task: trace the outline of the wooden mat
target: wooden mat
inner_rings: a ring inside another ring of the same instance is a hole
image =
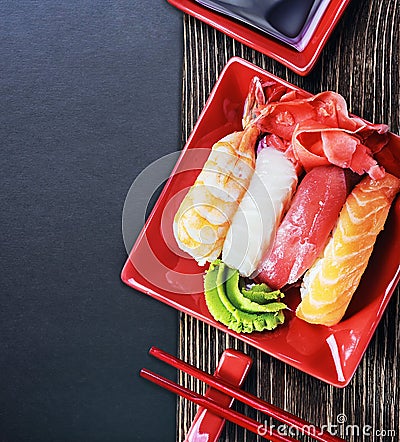
[[[338,91],[346,98],[351,112],[373,122],[383,122],[389,124],[393,132],[400,133],[400,74],[399,70],[400,6],[398,1],[353,0],[327,44],[318,63],[309,76],[301,78],[273,60],[236,42],[192,17],[184,15],[184,51],[182,103],[182,146],[189,135],[221,70],[230,57],[239,56],[313,93],[328,90]],[[209,372],[213,372],[220,355],[228,347],[239,349],[252,356],[255,364],[244,388],[252,393],[318,425],[336,424],[337,415],[346,414],[349,424],[359,426],[361,430],[366,424],[373,428],[368,431],[395,430],[397,435],[393,438],[374,438],[362,435],[345,438],[351,441],[400,440],[399,389],[398,361],[399,353],[399,289],[398,287],[351,383],[344,389],[335,388],[311,377],[183,313],[180,317],[179,357]],[[183,441],[197,408],[185,400],[178,399],[177,412],[177,441]],[[257,437],[227,422],[221,441],[257,441]],[[205,392],[200,383],[180,374],[180,383],[200,392]],[[234,404],[237,410],[264,422],[264,417],[240,404]]]

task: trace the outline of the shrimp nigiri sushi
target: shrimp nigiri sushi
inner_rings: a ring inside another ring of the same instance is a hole
[[[384,178],[376,181],[366,176],[354,189],[348,197],[339,217],[337,225],[323,253],[322,257],[315,262],[305,275],[301,289],[302,300],[297,309],[296,315],[307,322],[329,326],[337,324],[342,318],[358,285],[370,258],[378,233],[382,230],[395,195],[400,191],[400,180],[387,172]]]
[[[252,125],[244,130],[231,134],[215,143],[205,164],[199,175],[182,202],[174,218],[173,227],[174,235],[178,245],[181,249],[189,254],[201,265],[215,260],[220,255],[227,232],[238,206],[249,186],[255,165],[255,145],[260,131]]]
[[[343,169],[336,166],[318,166],[307,173],[299,185],[290,207],[277,231],[273,245],[270,251],[260,264],[257,280],[265,283],[273,289],[277,289],[297,281],[322,252],[335,225],[339,214],[349,192],[349,174]]]
[[[232,268],[237,269],[242,276],[253,276],[259,263],[269,246],[276,231],[276,226],[280,221],[283,214],[287,209],[297,184],[297,177],[295,168],[292,162],[281,152],[272,147],[266,147],[259,151],[256,161],[255,172],[251,180],[249,188],[242,200],[234,216],[223,246],[222,255],[223,262]]]

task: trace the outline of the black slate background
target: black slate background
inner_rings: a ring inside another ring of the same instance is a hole
[[[143,365],[174,377],[174,372],[146,356],[147,350],[153,344],[176,354],[178,316],[175,311],[123,285],[119,275],[126,256],[121,233],[121,215],[125,196],[133,180],[143,168],[159,157],[180,147],[180,125],[182,38],[181,14],[166,3],[129,0],[58,0],[24,1],[5,0],[0,3],[0,251],[0,442],[39,441],[175,441],[175,397],[139,378],[138,371]]]

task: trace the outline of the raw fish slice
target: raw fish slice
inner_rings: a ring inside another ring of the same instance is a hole
[[[316,166],[333,164],[345,168],[349,168],[360,175],[366,172],[374,179],[380,179],[385,175],[385,170],[379,166],[377,162],[373,157],[371,149],[364,144],[355,131],[325,127],[314,122],[308,122],[297,127],[293,135],[293,145],[294,155],[306,171]]]
[[[297,176],[293,164],[286,158],[285,154],[270,147],[266,147],[258,153],[255,172],[251,180],[249,188],[242,200],[237,211],[234,216],[225,240],[222,252],[222,260],[230,267],[238,270],[242,276],[252,276],[259,263],[269,246],[276,230],[276,226],[279,222],[291,199],[297,183]]]
[[[358,285],[370,258],[377,235],[383,228],[392,202],[395,196],[400,189],[400,180],[387,172],[383,179],[376,181],[368,177],[364,178],[355,188],[349,196],[341,212],[337,226],[324,251],[323,255],[309,270],[305,275],[301,289],[302,300],[297,309],[296,315],[307,322],[321,324],[329,326],[336,324],[341,320]]]
[[[278,229],[272,248],[260,265],[257,279],[274,289],[280,288],[287,284],[296,282],[323,251],[329,236],[337,221],[338,215],[346,200],[348,192],[348,173],[339,167],[333,166],[321,166],[313,169],[306,175],[300,184],[287,213]]]
[[[385,172],[383,168],[379,167],[373,156],[377,153],[388,143],[388,126],[381,124],[371,124],[357,117],[353,117],[348,114],[347,105],[343,97],[335,92],[327,91],[308,98],[301,98],[295,93],[289,93],[281,97],[278,102],[268,103],[260,109],[260,113],[254,121],[258,125],[262,132],[267,132],[281,139],[280,143],[275,142],[274,146],[288,146],[288,155],[293,155],[303,168],[307,171],[314,167],[331,164],[350,169],[360,174],[366,172],[374,179],[381,179]]]
[[[316,123],[326,128],[335,128],[344,130],[358,135],[361,140],[367,141],[367,146],[377,153],[387,143],[387,136],[383,136],[383,144],[375,142],[382,138],[374,136],[373,139],[369,139],[371,135],[384,134],[388,131],[388,126],[381,124],[371,124],[360,118],[349,116],[346,101],[341,95],[331,91],[326,91],[307,98],[300,97],[295,91],[281,97],[278,102],[267,103],[260,111],[260,115],[253,122],[260,127],[261,132],[266,132],[273,133],[288,141],[292,139],[293,134],[298,125]]]

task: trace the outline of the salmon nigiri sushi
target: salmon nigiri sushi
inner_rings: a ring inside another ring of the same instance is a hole
[[[343,317],[354,293],[366,268],[374,246],[378,233],[382,230],[394,198],[400,189],[400,179],[386,173],[384,178],[377,181],[367,176],[353,189],[341,211],[337,225],[325,249],[322,257],[315,262],[305,275],[301,289],[302,300],[297,309],[296,315],[307,322],[329,326],[337,324]]]
[[[307,173],[298,187],[289,209],[277,231],[271,251],[264,257],[259,267],[257,280],[265,283],[273,289],[281,288],[286,285],[296,282],[313,263],[322,252],[335,225],[341,209],[345,202],[350,189],[350,174],[343,169],[335,166],[318,166]]]

